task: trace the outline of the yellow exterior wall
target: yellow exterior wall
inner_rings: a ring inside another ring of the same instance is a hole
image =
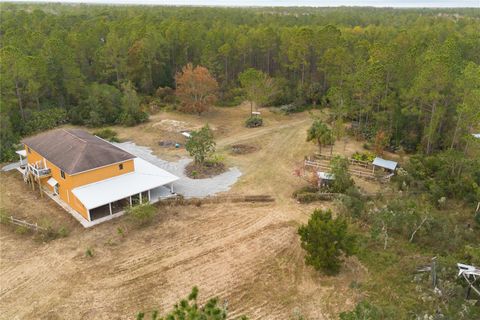
[[[47,167],[51,169],[51,176],[59,183],[59,197],[66,203],[76,211],[82,215],[85,219],[89,220],[87,209],[83,205],[74,195],[71,191],[73,189],[80,186],[96,182],[134,171],[134,163],[133,159],[99,168],[72,175],[65,173],[65,179],[61,177],[61,169],[46,159],[45,160]],[[44,157],[31,148],[25,146],[27,153],[27,160],[30,165],[40,161],[43,165]],[[41,180],[42,185],[53,192],[53,187],[52,187],[46,183],[50,177],[46,177]],[[119,170],[119,164],[123,164],[123,169]]]

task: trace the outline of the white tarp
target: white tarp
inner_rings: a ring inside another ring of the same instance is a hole
[[[135,171],[101,181],[75,188],[71,191],[83,205],[89,210],[127,197],[171,183],[178,180],[178,177],[140,158],[135,158],[134,163]]]
[[[335,178],[334,174],[325,172],[319,172],[321,171],[317,172],[318,177],[323,180],[334,180]]]
[[[480,133],[476,133],[478,134],[472,134],[475,138],[479,138],[480,140]]]
[[[59,183],[53,178],[50,178],[47,182],[49,185],[53,187]]]
[[[384,168],[391,170],[395,170],[398,164],[397,162],[383,159],[378,157],[376,157],[373,162],[372,164],[375,166],[381,167]]]

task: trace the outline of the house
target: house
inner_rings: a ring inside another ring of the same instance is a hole
[[[26,150],[17,151],[22,162],[26,156],[26,165],[19,170],[24,174],[25,181],[35,181],[45,192],[66,209],[85,226],[90,226],[122,214],[125,207],[147,202],[153,203],[173,195],[173,184],[178,178],[166,171],[117,147],[106,141],[85,131],[76,129],[58,129],[26,138],[22,142]]]
[[[317,173],[318,179],[318,186],[321,187],[326,187],[330,186],[335,179],[335,178],[334,174],[331,173],[318,171]]]

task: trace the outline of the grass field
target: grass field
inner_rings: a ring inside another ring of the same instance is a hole
[[[335,277],[323,276],[303,264],[303,254],[296,232],[298,225],[306,221],[314,207],[327,207],[333,204],[328,202],[300,206],[291,197],[291,192],[306,183],[292,173],[302,162],[304,156],[317,150],[313,144],[305,142],[307,129],[312,120],[308,113],[286,116],[263,110],[264,128],[244,129],[243,122],[250,110],[247,105],[235,108],[219,108],[201,117],[176,113],[157,113],[148,123],[132,128],[115,127],[120,139],[151,147],[158,157],[172,159],[187,155],[184,149],[162,148],[157,143],[163,139],[183,139],[167,127],[171,120],[180,121],[194,129],[208,122],[215,131],[218,152],[223,155],[228,166],[237,166],[244,174],[229,192],[237,194],[270,194],[277,200],[273,203],[263,204],[228,203],[178,207],[161,207],[157,220],[152,225],[142,229],[134,228],[124,217],[85,230],[48,198],[42,199],[24,184],[19,175],[13,172],[1,174],[1,208],[32,221],[47,219],[56,225],[66,227],[71,231],[68,237],[42,244],[3,225],[1,230],[0,303],[0,319],[132,319],[138,311],[157,309],[166,311],[195,285],[199,287],[201,298],[216,296],[226,299],[232,315],[246,314],[252,319],[287,319],[300,314],[309,319],[334,319],[339,312],[353,308],[361,294],[350,284],[363,282],[368,274],[356,258],[350,258],[341,273]],[[247,155],[232,155],[230,146],[237,143],[254,145],[258,150]],[[335,147],[335,151],[349,154],[361,149],[361,144],[353,141]],[[87,248],[93,253],[93,257],[86,256]]]

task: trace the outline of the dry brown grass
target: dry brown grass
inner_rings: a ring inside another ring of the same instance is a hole
[[[122,218],[85,230],[80,228],[68,237],[45,244],[40,244],[8,232],[2,232],[0,312],[1,318],[88,319],[132,319],[137,311],[157,308],[164,312],[195,285],[199,287],[203,298],[218,296],[228,300],[229,309],[233,315],[246,314],[252,319],[289,319],[297,310],[308,319],[332,319],[341,311],[352,308],[358,299],[358,293],[349,287],[352,281],[361,282],[366,273],[355,259],[351,259],[339,276],[332,278],[323,276],[305,266],[296,231],[299,223],[305,223],[314,207],[330,207],[330,202],[299,206],[291,197],[291,192],[306,183],[292,173],[302,162],[303,156],[316,150],[315,145],[305,142],[306,130],[312,121],[306,113],[287,116],[277,115],[266,110],[262,111],[264,127],[252,129],[243,128],[243,123],[249,112],[248,105],[236,108],[215,109],[202,117],[177,113],[158,113],[148,123],[132,128],[116,128],[121,139],[133,140],[136,144],[149,146],[161,157],[175,158],[186,155],[184,149],[166,149],[158,146],[158,141],[166,138],[153,124],[163,119],[172,119],[200,127],[207,121],[216,131],[218,151],[225,156],[227,164],[238,166],[244,174],[229,193],[270,194],[276,198],[276,202],[262,204],[226,203],[179,207],[161,206],[158,220],[151,226],[140,230],[133,228]],[[36,199],[31,191],[22,189],[23,182],[8,174],[2,181],[4,200],[1,204],[13,209],[18,202],[24,202],[24,209],[31,218],[50,214],[60,221],[72,219],[52,202]],[[230,145],[245,142],[259,147],[258,151],[247,155],[230,155]],[[86,248],[93,248],[93,258],[85,257]],[[118,234],[118,228],[124,230],[125,235]]]

